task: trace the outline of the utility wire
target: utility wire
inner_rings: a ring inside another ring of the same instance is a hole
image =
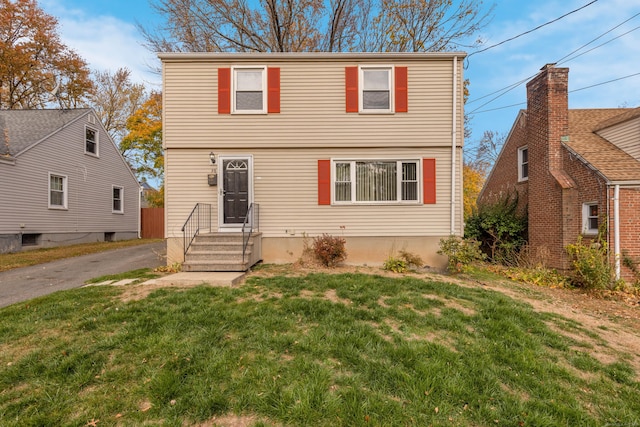
[[[524,32],[495,44],[487,47],[483,49],[473,52],[466,57],[467,64],[470,57],[478,53],[484,52],[491,49],[518,38],[522,36],[533,32],[543,27],[551,24],[560,20],[589,6],[598,1],[599,0],[594,0],[580,7],[561,16],[557,18],[540,25],[530,30]]]
[[[580,88],[568,91],[568,93],[571,93],[580,91],[607,84],[610,83],[622,80],[640,75],[640,72],[610,80],[598,83]],[[477,114],[499,110],[504,109],[515,107],[515,106],[526,105],[526,102],[522,102],[518,103],[486,110],[476,111],[477,109],[473,111]]]
[[[568,62],[607,44],[636,30],[640,27],[637,27],[625,33],[607,41],[591,49],[573,57],[570,56],[572,55],[616,29],[640,15],[639,12],[621,23],[606,31],[597,37],[566,55],[555,62],[558,65]],[[469,114],[476,112],[485,106],[509,92],[521,84],[529,80],[537,74],[536,73],[508,86],[483,96],[467,102],[467,106],[473,103],[498,93],[500,94],[473,110]],[[491,110],[484,110],[480,112],[489,111],[493,111]]]

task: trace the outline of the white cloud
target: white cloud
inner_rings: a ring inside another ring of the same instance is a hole
[[[63,5],[58,0],[47,0],[41,2],[41,7],[48,13],[56,17],[59,23],[59,32],[63,42],[86,60],[92,70],[113,71],[125,67],[131,70],[133,81],[145,83],[149,88],[160,88],[161,76],[151,70],[159,65],[155,55],[142,46],[142,37],[133,23],[124,21],[113,16],[102,15],[98,16],[92,15],[90,11]]]

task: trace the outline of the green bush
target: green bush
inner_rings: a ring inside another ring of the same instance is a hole
[[[325,266],[332,267],[345,260],[347,256],[345,245],[346,241],[342,238],[333,236],[326,234],[313,238],[313,251],[317,260]]]
[[[453,273],[459,273],[467,270],[470,265],[475,261],[485,260],[486,256],[480,249],[480,243],[474,239],[464,239],[458,236],[452,235],[448,239],[440,239],[439,245],[441,249],[436,253],[448,256],[448,263],[447,270]]]
[[[566,247],[566,251],[572,259],[572,267],[573,273],[572,282],[575,286],[590,289],[607,289],[613,284],[613,274],[611,266],[608,259],[608,250],[606,241],[599,238],[589,244],[583,243],[582,236],[579,236],[577,242]]]
[[[518,213],[518,192],[513,192],[503,196],[493,204],[482,204],[467,220],[465,226],[465,238],[471,238],[480,242],[480,248],[488,257],[491,262],[507,265],[516,265],[520,251],[526,245],[527,233],[527,219],[526,215]]]
[[[412,267],[417,268],[421,267],[424,263],[420,256],[407,251],[402,250],[398,252],[398,257],[391,256],[387,259],[383,265],[383,269],[386,271],[390,271],[398,273],[403,273],[407,271]]]
[[[407,263],[402,259],[397,258],[393,257],[389,257],[383,264],[383,269],[386,271],[391,271],[397,273],[403,273],[407,271]]]

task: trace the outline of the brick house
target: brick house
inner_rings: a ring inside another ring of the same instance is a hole
[[[640,108],[588,109],[568,109],[568,68],[558,68],[549,63],[527,85],[527,108],[519,112],[497,160],[479,196],[479,203],[490,203],[506,193],[515,191],[519,193],[519,208],[528,213],[528,240],[533,255],[552,268],[567,269],[570,263],[564,247],[575,242],[581,234],[586,240],[596,237],[599,229],[603,231],[610,249],[610,257],[618,278],[633,279],[633,273],[621,264],[623,256],[628,256],[637,261],[640,257]]]

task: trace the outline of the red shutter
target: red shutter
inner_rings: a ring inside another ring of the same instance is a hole
[[[330,160],[318,160],[318,205],[331,205],[331,179]]]
[[[358,67],[345,67],[345,84],[346,92],[345,96],[346,102],[346,112],[359,112],[358,99]]]
[[[423,159],[423,204],[436,204],[436,164],[435,159]]]
[[[218,114],[231,114],[231,68],[218,68]]]
[[[395,112],[408,112],[408,72],[407,67],[395,67]]]
[[[280,68],[273,68],[269,67],[267,70],[267,86],[268,90],[267,107],[267,113],[280,113]]]

